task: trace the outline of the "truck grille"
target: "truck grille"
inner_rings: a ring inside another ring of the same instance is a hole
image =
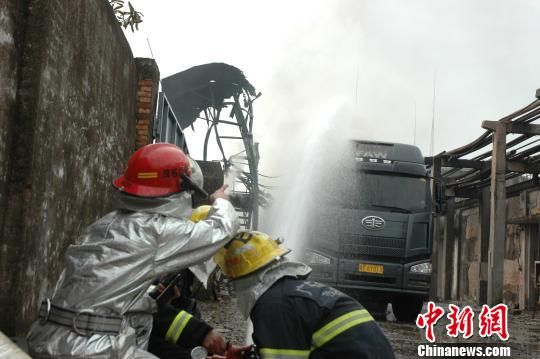
[[[344,259],[354,259],[362,255],[390,256],[395,257],[402,257],[405,253],[405,239],[386,237],[371,236],[342,233],[340,240],[340,247],[341,257]]]
[[[346,280],[363,281],[365,282],[380,283],[395,284],[397,278],[391,277],[370,276],[366,275],[358,274],[347,273],[343,275]]]

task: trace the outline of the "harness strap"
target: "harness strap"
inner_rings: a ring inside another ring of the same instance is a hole
[[[88,309],[75,310],[66,308],[52,304],[50,299],[42,301],[39,313],[40,322],[43,323],[49,322],[69,328],[81,336],[90,336],[94,334],[111,335],[118,335],[122,329],[122,325],[124,320],[124,316],[116,315],[100,315]]]

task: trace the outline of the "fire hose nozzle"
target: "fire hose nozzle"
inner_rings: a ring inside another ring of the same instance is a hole
[[[208,352],[203,346],[197,346],[192,349],[190,354],[192,359],[206,359]]]

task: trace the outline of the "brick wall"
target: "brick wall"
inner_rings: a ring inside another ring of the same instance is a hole
[[[136,110],[136,137],[135,142],[136,148],[152,143],[153,137],[153,131],[154,115],[156,111],[157,99],[157,95],[159,84],[159,71],[154,60],[150,59],[136,59],[138,74]]]
[[[137,104],[136,102],[137,112],[136,137],[136,147],[138,148],[151,142],[151,134],[150,130],[152,113],[151,103],[152,97],[152,80],[140,80],[137,85],[138,89],[137,94]]]

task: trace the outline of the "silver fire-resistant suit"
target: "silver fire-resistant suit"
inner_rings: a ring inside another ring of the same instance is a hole
[[[86,228],[76,245],[69,246],[65,255],[65,266],[51,298],[43,303],[40,312],[40,320],[33,324],[27,338],[31,356],[35,358],[156,358],[143,349],[151,328],[153,303],[145,293],[155,277],[182,269],[207,260],[229,240],[240,227],[234,207],[226,200],[217,198],[206,220],[195,223],[188,220],[191,213],[191,195],[186,192],[159,198],[141,198],[117,192],[113,203],[115,210]],[[117,334],[97,333],[87,329],[87,325],[116,331],[115,327],[105,324],[121,322]]]

